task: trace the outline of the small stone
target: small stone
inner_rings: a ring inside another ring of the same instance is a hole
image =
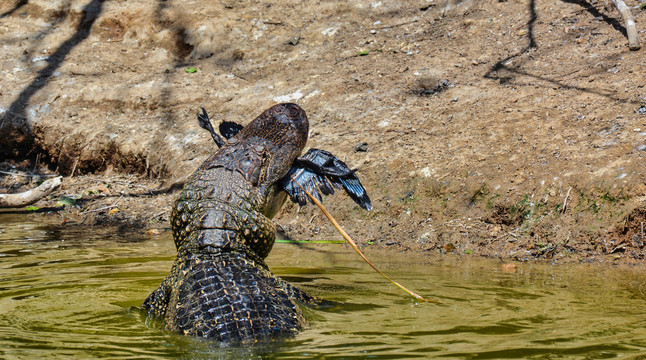
[[[368,143],[366,142],[360,142],[362,143],[358,143],[354,148],[354,152],[367,152],[368,150]]]
[[[300,36],[292,36],[287,42],[287,44],[294,46],[295,46],[299,43],[300,39]]]
[[[426,77],[421,77],[417,79],[417,85],[421,90],[421,95],[430,95],[441,92],[449,88],[451,85],[448,79],[441,80],[436,78],[432,76]]]
[[[637,148],[638,151],[646,151],[646,145],[642,144],[643,145],[639,145]]]

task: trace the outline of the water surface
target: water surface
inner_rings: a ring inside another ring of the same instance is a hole
[[[367,255],[386,273],[422,295],[441,301],[441,305],[415,302],[377,275],[343,244],[277,244],[267,262],[273,271],[312,294],[342,303],[334,309],[304,309],[311,326],[293,339],[245,348],[221,348],[215,343],[167,333],[134,310],[167,274],[175,254],[170,235],[152,237],[94,229],[71,229],[25,221],[23,216],[0,214],[0,359],[75,358],[164,359],[168,358],[263,359],[323,358],[327,359],[500,358],[572,358],[591,359],[632,357],[646,352],[646,276],[642,267],[626,269],[604,264],[556,266],[544,264],[519,264],[510,272],[505,272],[500,261],[472,256],[432,258],[411,254],[394,254],[368,250]]]

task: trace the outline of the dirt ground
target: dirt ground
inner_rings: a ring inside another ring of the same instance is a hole
[[[22,175],[63,174],[63,184],[54,194],[27,209],[2,210],[73,226],[109,226],[155,234],[168,230],[169,208],[186,178],[216,149],[208,133],[198,127],[195,114],[204,106],[215,123],[225,120],[247,123],[275,102],[296,102],[307,111],[311,128],[308,146],[328,150],[356,169],[371,197],[375,210],[363,212],[344,193],[326,199],[325,204],[358,243],[401,251],[496,257],[521,260],[642,262],[646,255],[644,227],[646,220],[646,49],[630,52],[620,16],[609,1],[509,1],[381,0],[329,1],[157,0],[4,0],[0,5],[0,171],[1,192],[18,192],[34,186],[44,177]],[[341,238],[316,207],[287,204],[275,220],[286,238],[310,240]],[[627,0],[637,21],[642,41],[646,40],[646,12],[637,0]]]

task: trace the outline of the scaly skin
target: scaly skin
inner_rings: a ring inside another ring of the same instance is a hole
[[[227,342],[255,340],[278,335],[294,334],[308,324],[295,300],[307,303],[317,303],[315,299],[287,283],[270,272],[264,262],[275,241],[275,229],[271,220],[286,198],[277,183],[288,171],[306,143],[308,131],[308,121],[303,110],[295,104],[279,104],[265,111],[212,156],[190,177],[172,210],[171,225],[178,254],[170,273],[161,284],[141,305],[149,314],[163,319],[166,329],[188,335],[208,337]]]

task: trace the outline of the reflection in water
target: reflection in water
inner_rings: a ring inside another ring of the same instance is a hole
[[[310,293],[340,303],[327,309],[304,309],[312,326],[294,338],[247,348],[220,348],[216,343],[166,333],[157,323],[149,321],[135,309],[168,272],[175,253],[170,237],[138,238],[91,230],[72,231],[65,228],[23,222],[0,214],[0,358],[217,358],[221,359],[326,358],[360,359],[423,358],[602,358],[635,355],[646,351],[646,312],[644,292],[646,277],[639,268],[621,270],[603,264],[558,266],[521,264],[512,272],[504,272],[499,261],[479,259],[471,256],[430,259],[412,254],[384,254],[368,250],[368,255],[382,270],[424,296],[441,301],[441,305],[415,302],[371,270],[350,249],[338,244],[295,245],[278,243],[267,262],[274,271]]]

